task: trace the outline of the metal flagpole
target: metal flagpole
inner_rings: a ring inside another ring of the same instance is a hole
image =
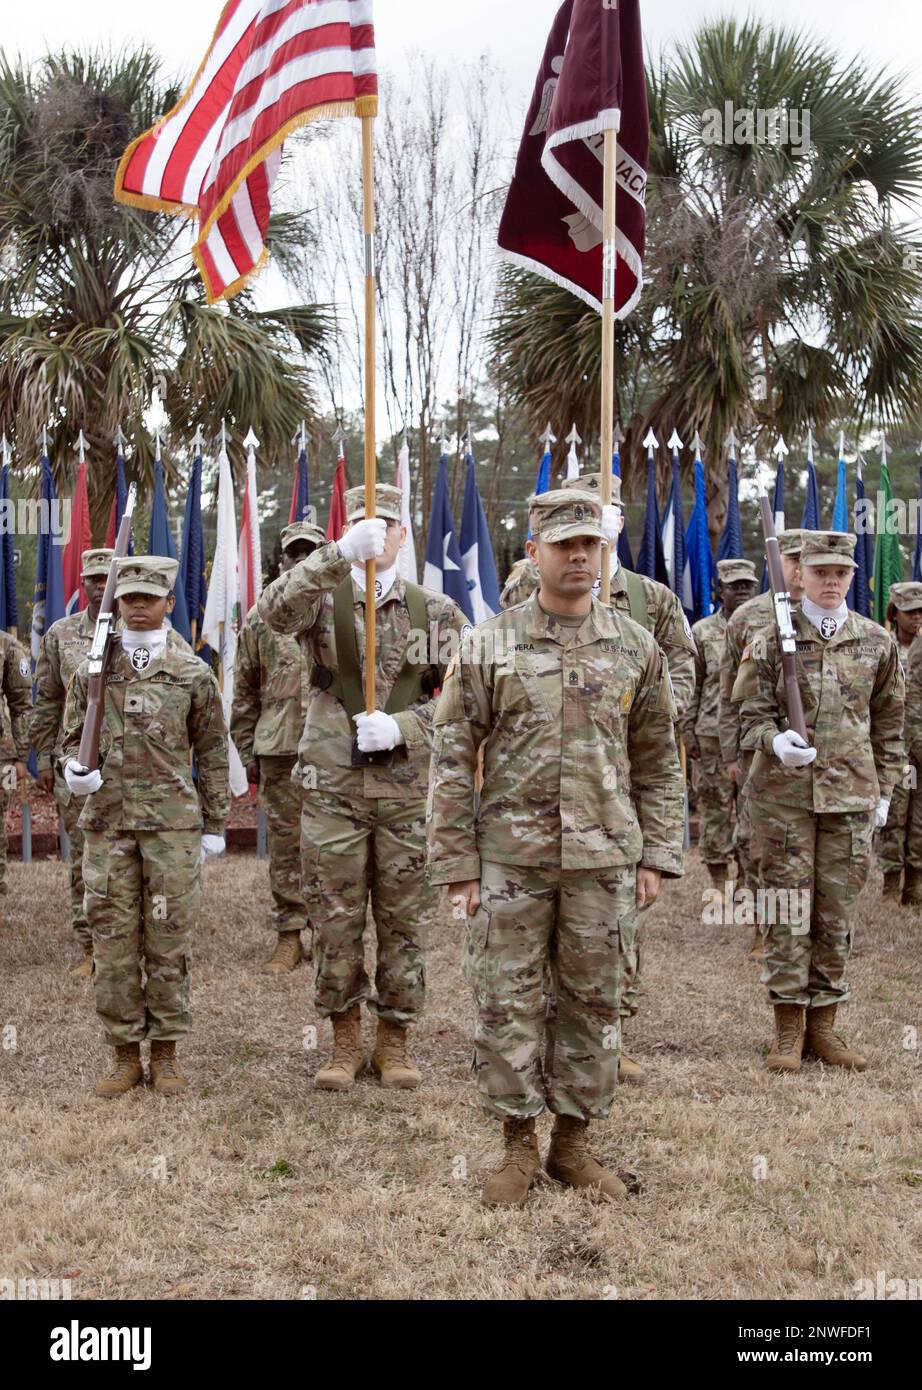
[[[602,502],[605,507],[612,502],[612,469],[614,414],[615,275],[616,269],[616,198],[617,132],[607,129],[604,134],[603,246],[601,408],[601,446]],[[604,546],[602,553],[601,586],[600,599],[607,605],[611,598],[611,563],[610,546]]]
[[[365,519],[375,518],[376,456],[375,402],[376,379],[376,287],[374,153],[374,116],[363,116],[362,121],[363,216],[365,251],[365,271],[364,400],[365,416],[364,459]],[[374,713],[376,706],[376,561],[372,559],[366,562],[365,645],[365,678],[366,714]]]

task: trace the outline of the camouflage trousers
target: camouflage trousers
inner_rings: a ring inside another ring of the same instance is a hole
[[[876,832],[874,839],[874,848],[880,869],[885,873],[899,873],[906,867],[922,872],[922,794],[898,783],[893,791],[887,824],[883,829]],[[910,765],[918,779],[918,767],[913,759]]]
[[[620,1016],[623,1022],[636,1016],[639,1007],[640,981],[642,962],[642,928],[649,910],[634,907],[622,915],[619,923],[622,983],[620,1006]]]
[[[434,919],[438,896],[425,880],[425,801],[338,797],[329,793],[310,792],[303,796],[301,820],[302,883],[307,910],[314,929],[316,969],[315,1006],[321,1017],[343,1012],[362,999],[382,1018],[399,1023],[415,1023],[423,1010],[425,987],[424,951],[428,929]],[[377,937],[377,960],[374,998],[365,967],[364,939],[369,904]]]
[[[725,769],[719,739],[699,738],[700,757],[689,762],[693,770],[694,787],[700,823],[699,846],[702,858],[706,864],[729,863],[733,861],[733,811],[735,796],[735,786]]]
[[[190,1031],[189,984],[192,935],[199,915],[201,896],[200,831],[86,831],[83,863],[86,916],[93,934],[95,971],[93,976],[97,1014],[103,1022],[107,1044],[114,1046],[150,1039],[179,1041]]]
[[[0,765],[0,895],[7,894],[6,872],[8,853],[8,837],[6,825],[6,817],[12,796],[9,784],[11,774],[15,776],[13,765]]]
[[[291,780],[291,772],[297,760],[296,755],[288,757],[260,756],[260,804],[266,815],[268,826],[269,877],[272,902],[272,926],[277,932],[300,931],[309,924],[301,886],[300,830],[302,789]]]
[[[768,986],[770,1003],[818,1007],[845,1002],[851,994],[844,977],[853,937],[857,900],[869,874],[872,817],[868,811],[848,814],[814,814],[804,809],[755,801],[750,804],[753,843],[757,848],[761,897],[760,927],[765,946],[762,982]]]
[[[755,894],[759,882],[757,868],[751,842],[752,834],[749,799],[745,786],[751,768],[754,755],[747,750],[739,754],[739,778],[736,794],[736,806],[737,816],[734,835],[734,852],[743,885]]]
[[[83,808],[83,800],[71,794],[60,771],[56,769],[54,791],[61,822],[68,837],[70,858],[69,870],[71,923],[79,943],[92,944],[92,932],[88,924],[84,908],[84,887],[82,863],[84,842],[84,832],[78,827],[78,820]]]
[[[468,920],[463,973],[473,992],[475,1011],[473,1068],[484,1110],[499,1119],[534,1116],[544,1111],[586,1119],[605,1118],[610,1112],[618,1080],[620,1045],[619,1003],[621,986],[620,923],[635,903],[635,867],[575,871],[549,870],[484,862],[481,866],[481,908]]]

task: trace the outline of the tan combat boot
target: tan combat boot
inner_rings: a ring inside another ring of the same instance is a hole
[[[765,949],[764,942],[760,928],[757,925],[754,930],[754,936],[748,952],[748,958],[755,960],[760,960],[764,958]]]
[[[113,1098],[123,1095],[143,1081],[144,1075],[140,1055],[140,1047],[139,1042],[117,1046],[114,1050],[114,1066],[110,1074],[96,1085],[95,1094],[100,1097]]]
[[[351,1089],[363,1065],[362,1034],[360,1006],[356,1004],[345,1012],[331,1015],[334,1038],[334,1053],[330,1064],[316,1073],[315,1088],[340,1091]]]
[[[279,932],[274,954],[262,967],[263,972],[277,974],[293,972],[302,961],[304,955],[299,931],[292,930]]]
[[[905,870],[905,874],[902,897],[902,906],[922,907],[922,873],[917,869],[907,866]]]
[[[370,1065],[385,1088],[414,1089],[421,1084],[421,1074],[413,1065],[407,1056],[407,1029],[405,1025],[379,1018],[375,1049]]]
[[[901,898],[902,873],[898,870],[884,872],[881,896],[882,901],[889,900],[899,902]]]
[[[83,957],[80,962],[69,970],[69,975],[74,978],[87,979],[92,977],[94,970],[93,947],[92,942],[83,942]]]
[[[864,1072],[868,1066],[868,1060],[859,1053],[849,1048],[844,1039],[833,1032],[837,1006],[834,1004],[807,1010],[806,1046],[810,1053],[828,1065]]]
[[[482,1191],[482,1204],[489,1207],[523,1207],[540,1170],[540,1159],[534,1117],[524,1119],[507,1119],[503,1124],[504,1152],[503,1159],[487,1180]]]
[[[765,1066],[769,1071],[800,1071],[804,1040],[804,1010],[801,1006],[785,1005],[774,1005],[774,1013],[776,1033],[773,1047],[766,1059]]]
[[[625,1198],[628,1194],[628,1188],[615,1174],[607,1170],[588,1153],[588,1138],[589,1122],[566,1116],[556,1116],[545,1169],[552,1179],[577,1189],[585,1189],[612,1200]]]
[[[150,1070],[155,1092],[165,1095],[175,1095],[185,1090],[189,1083],[181,1073],[176,1056],[174,1041],[154,1040],[151,1042],[150,1061]]]

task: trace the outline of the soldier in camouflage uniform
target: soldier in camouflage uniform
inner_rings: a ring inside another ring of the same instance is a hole
[[[869,870],[872,829],[885,825],[892,790],[903,768],[904,679],[895,647],[882,627],[847,609],[845,599],[853,577],[856,537],[845,533],[804,533],[800,565],[805,593],[795,619],[797,672],[809,742],[789,728],[777,631],[767,630],[759,655],[746,654],[740,670],[754,692],[741,702],[742,745],[755,753],[748,784],[753,840],[758,856],[765,955],[764,979],[775,1014],[776,1038],[766,1064],[771,1071],[799,1070],[805,1051],[829,1064],[864,1071],[868,1062],[833,1031],[837,1006],[850,997],[845,975],[853,934],[857,900]]]
[[[622,1182],[587,1153],[587,1124],[609,1116],[618,1077],[621,921],[657,896],[661,877],[682,874],[684,824],[682,780],[674,738],[675,705],[664,658],[652,637],[634,621],[592,597],[604,536],[602,508],[594,496],[559,489],[529,500],[530,555],[539,568],[540,590],[469,634],[445,681],[435,718],[436,735],[429,805],[429,861],[431,882],[446,886],[457,916],[467,921],[466,972],[476,1007],[474,1068],[485,1112],[504,1123],[505,1156],[483,1190],[486,1205],[522,1205],[540,1167],[534,1118],[547,1108],[556,1116],[546,1171],[561,1182],[616,1198],[627,1194]],[[483,785],[475,813],[475,788],[479,754],[483,759]],[[545,1011],[546,976],[554,984],[555,1008]]]
[[[87,771],[76,762],[87,705],[88,667],[84,661],[70,682],[64,719],[63,750],[65,779],[72,793],[86,799],[79,822],[84,835],[85,910],[94,941],[96,1007],[116,1056],[112,1074],[96,1086],[97,1096],[120,1096],[144,1079],[139,1043],[151,1039],[150,1068],[155,1090],[167,1096],[181,1092],[187,1084],[178,1067],[174,1047],[190,1027],[188,996],[192,938],[200,907],[202,862],[207,855],[222,853],[229,798],[227,737],[218,685],[209,669],[197,656],[167,641],[166,614],[171,607],[178,562],[158,555],[119,560],[116,592],[123,622],[106,674],[99,770]],[[198,782],[193,782],[190,755],[196,757]]]
[[[84,913],[84,889],[82,869],[83,835],[78,825],[83,803],[69,791],[60,768],[62,726],[67,689],[73,675],[88,653],[91,645],[113,554],[112,549],[96,548],[82,553],[81,580],[87,603],[86,609],[54,622],[43,637],[35,672],[35,701],[30,741],[37,754],[37,784],[41,790],[53,792],[69,843],[69,862],[71,923],[83,953],[80,961],[69,973],[78,978],[89,978],[93,972],[93,948],[92,935]]]
[[[301,809],[301,784],[292,780],[305,715],[310,672],[296,638],[273,632],[260,617],[255,606],[248,613],[238,638],[230,735],[247,770],[248,781],[259,786],[260,801],[267,816],[270,889],[273,901],[272,924],[277,934],[276,951],[262,969],[270,974],[294,971],[304,957],[311,959],[312,947],[308,938],[306,953],[302,948],[301,930],[310,927],[301,886],[300,835]],[[310,522],[297,522],[282,531],[280,572],[284,574],[327,542],[323,532]]]
[[[695,694],[679,723],[688,757],[692,760],[694,784],[700,821],[700,851],[714,884],[723,891],[733,853],[733,814],[735,786],[724,765],[720,741],[720,682],[729,618],[754,595],[757,583],[755,568],[750,561],[732,559],[719,561],[717,591],[721,606],[717,612],[695,624],[691,629],[697,650]]]
[[[696,678],[696,651],[690,628],[678,597],[667,587],[645,576],[624,570],[617,557],[617,539],[624,524],[620,477],[612,476],[612,534],[608,537],[611,553],[611,607],[629,616],[653,635],[666,660],[679,716],[683,715],[694,695]],[[642,957],[641,946],[644,912],[637,910],[626,915],[621,924],[622,997],[621,1012],[622,1026],[638,1013]],[[527,557],[512,569],[501,597],[501,606],[506,609],[524,602],[538,587],[538,574],[534,561]],[[588,492],[597,500],[601,498],[602,472],[567,480],[562,489]],[[643,1084],[644,1073],[638,1061],[621,1052],[620,1079],[631,1084]],[[599,597],[600,577],[594,587],[594,595]]]
[[[744,652],[748,655],[760,632],[774,627],[776,621],[773,594],[769,591],[753,598],[738,608],[727,624],[720,685],[719,732],[723,762],[737,789],[734,850],[739,876],[752,895],[758,891],[758,876],[750,846],[751,838],[747,782],[753,754],[741,748],[740,709],[742,699],[752,690],[746,681],[754,672],[754,666],[748,661],[738,684]],[[794,608],[798,605],[802,596],[800,561],[803,530],[790,528],[778,536],[785,581]],[[755,959],[761,958],[763,945],[761,933],[756,925],[750,955]]]
[[[26,783],[28,776],[27,761],[29,752],[30,722],[32,703],[32,684],[30,660],[23,648],[10,634],[0,630],[0,896],[7,892],[5,879],[8,847],[6,825],[6,815],[12,795],[20,783]]]
[[[922,906],[922,806],[918,792],[919,763],[910,750],[903,774],[895,786],[886,827],[876,832],[874,845],[877,859],[884,876],[882,897],[910,906]],[[894,585],[890,588],[887,618],[907,685],[906,722],[908,726],[911,714],[908,677],[911,654],[919,652],[920,644],[915,640],[922,629],[922,583],[907,582]],[[905,741],[909,750],[909,732],[907,727]]]
[[[315,934],[317,962],[315,1001],[319,1015],[332,1019],[334,1058],[314,1079],[320,1089],[350,1089],[364,1064],[360,1004],[363,999],[377,1016],[377,1039],[371,1066],[386,1087],[416,1088],[421,1076],[407,1055],[407,1028],[419,1019],[424,1003],[424,941],[436,907],[436,896],[425,880],[425,805],[431,744],[432,696],[458,643],[465,619],[450,599],[405,582],[397,573],[397,556],[407,532],[400,523],[401,495],[397,487],[376,487],[376,518],[364,519],[364,488],[346,493],[348,527],[341,540],[324,546],[267,587],[257,604],[260,617],[274,632],[296,636],[311,666],[311,684],[297,767],[303,788],[301,840],[303,893]],[[366,715],[364,687],[366,561],[376,561],[376,712]],[[377,936],[376,994],[372,998],[364,962],[364,937],[370,900]]]

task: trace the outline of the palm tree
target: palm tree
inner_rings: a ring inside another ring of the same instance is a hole
[[[748,438],[822,428],[840,416],[894,422],[918,415],[922,406],[922,249],[911,228],[895,223],[894,211],[922,197],[922,112],[908,97],[902,80],[870,71],[860,60],[844,65],[830,48],[800,33],[755,21],[721,20],[701,26],[690,42],[648,69],[651,139],[646,286],[639,313],[621,326],[615,385],[621,414],[635,448],[648,426],[690,434],[696,429],[715,447],[732,424]],[[579,419],[585,435],[598,417],[601,357],[599,317],[563,290],[524,271],[503,272],[491,338],[500,378],[533,421]],[[791,123],[788,143],[737,143],[736,129],[720,130],[727,102],[736,110],[808,112],[809,128]],[[712,446],[709,487],[716,492],[725,476]]]
[[[163,80],[157,56],[144,48],[116,55],[67,53],[47,56],[33,68],[0,56],[0,424],[14,437],[20,457],[34,458],[36,440],[45,425],[50,429],[56,472],[63,482],[73,457],[68,446],[82,427],[90,442],[90,500],[95,534],[104,527],[112,492],[112,440],[119,425],[135,445],[130,470],[143,486],[151,475],[152,449],[142,421],[156,387],[169,417],[172,457],[184,451],[199,424],[214,437],[223,419],[245,431],[252,424],[263,442],[263,458],[286,449],[300,419],[313,416],[309,360],[324,352],[334,325],[330,311],[306,303],[276,311],[258,310],[250,292],[225,305],[208,307],[190,256],[190,231],[186,220],[126,208],[113,202],[116,164],[129,141],[175,104],[180,91]],[[282,272],[297,273],[309,256],[314,239],[305,216],[274,216],[270,228],[271,253]]]

